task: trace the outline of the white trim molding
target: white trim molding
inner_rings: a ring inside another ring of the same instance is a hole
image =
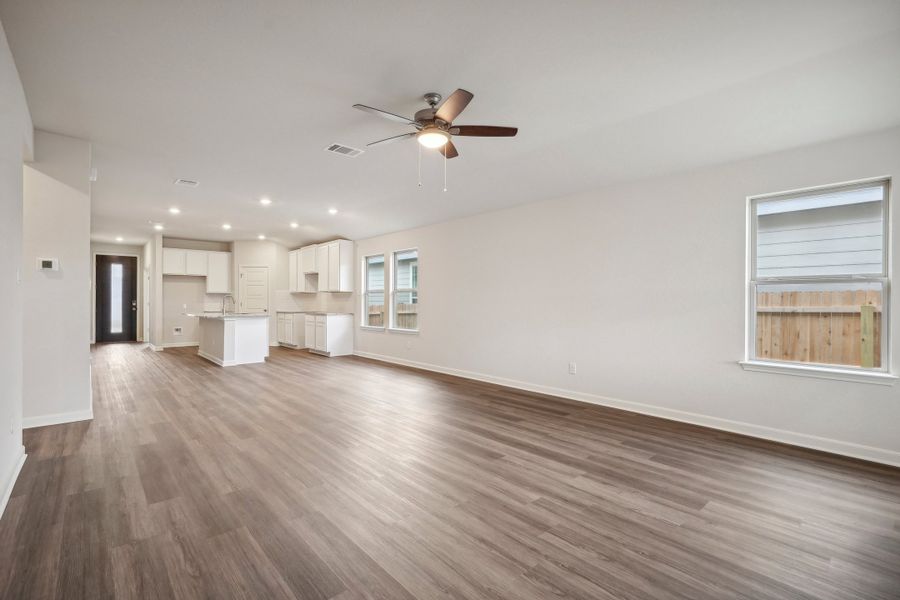
[[[195,342],[191,341],[186,341],[184,342],[167,342],[162,345],[163,348],[192,347],[199,347],[199,341]]]
[[[148,347],[153,351],[156,352],[160,352],[164,350],[164,347],[155,345],[151,343],[148,343]]]
[[[366,352],[355,351],[356,356],[460,377],[537,393],[623,410],[748,436],[869,461],[900,467],[900,452],[805,434],[710,416],[565,389],[541,385],[484,374]]]
[[[866,371],[851,369],[832,368],[828,367],[764,361],[743,360],[738,362],[744,370],[749,371],[781,374],[797,376],[828,379],[859,383],[883,385],[892,386],[898,381],[898,377],[889,373],[878,371]]]
[[[256,364],[265,363],[265,359],[247,362],[239,362],[232,360],[225,361],[217,357],[201,351],[198,351],[198,355],[220,366],[225,367],[235,366],[247,364]]]
[[[76,411],[31,417],[27,417],[23,418],[23,429],[84,421],[93,419],[93,412],[92,408],[80,411]]]
[[[19,450],[18,457],[4,488],[3,495],[0,499],[0,518],[2,518],[18,477],[27,457],[24,446],[20,446]]]

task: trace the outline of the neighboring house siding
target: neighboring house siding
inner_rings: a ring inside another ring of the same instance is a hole
[[[384,289],[384,263],[379,264],[372,264],[368,265],[367,274],[368,281],[367,286],[367,290],[379,290]]]
[[[368,264],[367,269],[367,306],[384,306],[384,262],[378,264]]]
[[[411,287],[411,274],[410,261],[398,261],[396,277],[396,288],[400,289]]]
[[[880,201],[858,204],[764,215],[758,219],[758,252],[757,261],[758,275],[762,277],[784,277],[810,275],[851,274],[866,274],[881,271],[883,226]]]

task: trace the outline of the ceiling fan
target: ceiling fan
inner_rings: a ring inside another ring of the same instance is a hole
[[[448,159],[459,155],[451,139],[454,136],[495,137],[511,137],[517,134],[518,129],[514,127],[471,125],[454,125],[453,122],[474,97],[472,93],[462,89],[457,89],[441,104],[441,94],[430,92],[423,96],[429,107],[416,112],[413,119],[408,118],[361,104],[355,104],[353,107],[386,119],[416,127],[415,131],[387,138],[367,144],[368,147],[409,139],[415,137],[421,145],[427,148],[436,148]]]

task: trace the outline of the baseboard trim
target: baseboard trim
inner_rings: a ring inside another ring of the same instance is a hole
[[[200,342],[193,342],[187,341],[189,342],[167,342],[162,345],[163,348],[168,348],[189,347],[198,347]]]
[[[164,350],[164,348],[160,346],[155,345],[151,343],[148,343],[148,347],[153,351],[156,352],[160,352]]]
[[[23,418],[23,429],[83,421],[93,419],[93,410],[91,408],[87,410],[62,413]]]
[[[258,364],[265,363],[265,357],[261,360],[248,362],[224,361],[216,357],[203,352],[198,351],[198,355],[203,358],[212,362],[220,366],[225,367],[235,366],[247,364]]]
[[[27,457],[24,446],[20,446],[19,451],[19,455],[5,487],[2,498],[0,501],[0,518],[2,518],[18,477],[21,471]]]
[[[900,452],[894,451],[779,429],[641,403],[499,377],[486,374],[366,352],[356,351],[355,356],[415,368],[508,387],[627,411],[749,436],[887,465],[900,467]]]

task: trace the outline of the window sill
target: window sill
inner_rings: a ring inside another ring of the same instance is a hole
[[[883,385],[893,385],[899,380],[897,376],[885,372],[875,371],[864,371],[852,369],[846,369],[773,362],[744,360],[738,362],[744,370],[750,371],[771,373],[836,380],[859,383]]]
[[[364,330],[375,331],[383,332],[386,328],[383,326],[376,326],[360,325],[360,329]]]
[[[388,328],[388,331],[392,333],[396,333],[412,335],[419,335],[419,330],[406,329],[394,328]]]

